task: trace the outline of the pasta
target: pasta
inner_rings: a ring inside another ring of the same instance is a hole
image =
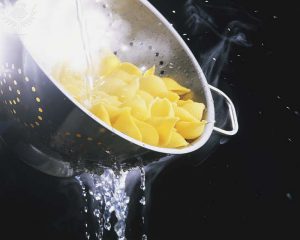
[[[136,66],[127,62],[121,62],[115,55],[111,54],[102,61],[97,72],[98,77],[94,83],[94,87],[90,94],[92,96],[90,105],[85,104],[87,93],[85,87],[83,74],[78,73],[69,69],[66,64],[62,65],[54,70],[53,75],[73,97],[90,110],[96,116],[108,125],[125,134],[137,140],[153,146],[168,148],[176,148],[188,146],[189,142],[198,138],[202,135],[207,122],[203,118],[205,104],[192,101],[192,94],[191,90],[181,85],[173,79],[168,77],[161,78],[155,74],[155,66],[143,72]]]

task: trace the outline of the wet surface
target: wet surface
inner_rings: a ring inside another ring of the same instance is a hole
[[[128,226],[127,234],[129,239],[140,239],[145,231],[150,239],[200,239],[207,236],[213,237],[221,233],[217,230],[226,227],[222,237],[228,237],[247,227],[255,235],[263,233],[274,235],[282,231],[290,238],[300,220],[299,203],[299,165],[298,149],[299,145],[300,101],[297,85],[297,62],[293,58],[298,52],[295,21],[296,7],[291,4],[283,3],[262,4],[261,1],[175,1],[167,0],[163,1],[153,0],[151,2],[164,14],[184,38],[209,76],[208,81],[228,93],[236,105],[239,117],[240,129],[239,134],[229,140],[214,134],[209,142],[198,152],[176,160],[149,166],[146,170],[146,208],[142,210],[143,206],[139,202],[143,193],[137,194],[135,189],[140,189],[139,176],[132,175],[131,187],[128,191],[134,193],[129,207]],[[52,239],[77,240],[86,239],[86,222],[88,222],[89,232],[93,232],[98,227],[92,214],[84,212],[84,201],[80,186],[75,179],[60,179],[44,175],[28,167],[15,158],[9,147],[1,145],[0,190],[1,235],[8,234],[6,239]],[[114,239],[114,232],[104,232],[106,239]],[[221,125],[224,115],[220,109],[217,119]],[[0,122],[0,135],[7,125],[5,121]],[[87,178],[85,182],[87,189],[93,183]],[[143,214],[145,218],[145,227],[140,221]]]

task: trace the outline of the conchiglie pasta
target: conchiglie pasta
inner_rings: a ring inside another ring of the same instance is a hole
[[[126,111],[122,111],[113,125],[114,129],[115,128],[121,132],[131,137],[140,141],[142,141],[142,137],[141,133],[134,120],[129,110],[124,110]]]
[[[206,125],[206,121],[196,122],[190,122],[182,121],[178,121],[176,124],[176,128],[179,133],[186,139],[188,140],[192,140],[198,138],[203,133],[205,125]]]
[[[75,99],[85,106],[97,117],[108,125],[125,134],[137,140],[149,145],[167,148],[179,148],[188,146],[192,140],[193,141],[201,136],[205,128],[206,122],[203,118],[205,107],[204,103],[193,102],[193,92],[189,89],[181,85],[172,78],[168,77],[164,78],[155,75],[155,65],[144,72],[132,63],[126,62],[121,62],[119,58],[112,53],[102,60],[97,71],[93,90],[86,89],[84,74],[72,70],[65,64],[54,69],[53,75]],[[90,102],[90,105],[85,104],[88,98]],[[86,96],[89,92],[89,98]]]
[[[109,125],[111,126],[110,117],[108,112],[104,105],[102,103],[95,105],[89,110],[103,121]]]
[[[140,131],[140,132],[142,136],[142,141],[147,144],[151,145],[156,146],[159,144],[159,135],[157,131],[154,127],[149,124],[139,120],[135,119],[135,122]]]

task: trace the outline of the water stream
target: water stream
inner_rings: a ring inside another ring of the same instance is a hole
[[[94,87],[95,75],[95,70],[92,57],[91,50],[89,44],[88,32],[86,26],[81,0],[74,0],[76,1],[76,5],[77,19],[79,26],[80,30],[80,34],[83,48],[86,65],[86,70],[84,78],[85,78],[85,88],[87,91],[87,100],[86,105],[89,106],[91,105],[92,97],[92,91]]]

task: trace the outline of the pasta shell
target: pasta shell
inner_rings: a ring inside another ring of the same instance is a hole
[[[142,71],[137,67],[134,65],[130,63],[124,62],[125,63],[121,63],[118,67],[118,69],[123,71],[131,75],[141,76],[142,75]]]
[[[138,95],[131,100],[125,103],[124,106],[130,107],[132,110],[132,115],[136,118],[140,120],[144,121],[150,117],[150,113],[146,103],[144,99]]]
[[[153,67],[149,69],[146,71],[145,70],[144,77],[146,77],[151,76],[155,74],[156,67],[154,65]]]
[[[134,120],[129,110],[125,110],[119,115],[116,121],[113,125],[114,128],[127,135],[139,141],[142,141],[142,137],[141,133]]]
[[[160,96],[158,97],[163,97],[168,91],[163,81],[160,77],[154,76],[148,76],[146,77],[142,77],[141,81],[140,82],[140,89],[147,92],[153,96],[155,97]]]
[[[174,80],[170,78],[162,78],[169,91],[173,91],[180,95],[182,95],[190,92],[190,89],[184,87],[179,84]]]
[[[194,117],[190,112],[183,108],[178,106],[174,106],[175,116],[179,118],[181,121],[192,122],[199,122],[199,120]]]
[[[193,115],[196,119],[201,120],[203,116],[204,108],[205,110],[205,105],[202,103],[195,102],[191,100],[187,100],[189,101],[178,101],[178,105],[185,109],[186,110]]]
[[[174,130],[173,130],[171,134],[170,140],[166,146],[164,147],[171,148],[175,148],[187,146],[189,143],[178,133]]]
[[[98,74],[100,77],[105,76],[109,74],[121,64],[121,63],[118,57],[113,54],[110,54],[110,55],[106,57],[101,61],[99,69]]]
[[[202,135],[203,132],[206,124],[207,123],[206,121],[196,122],[192,122],[178,121],[176,124],[176,128],[179,134],[181,134],[185,139],[192,140],[197,138]]]
[[[140,121],[136,119],[135,122],[141,133],[142,137],[142,141],[147,144],[154,146],[157,146],[159,143],[159,135],[157,131],[154,127],[149,124],[146,123],[142,121]]]
[[[150,110],[151,117],[174,117],[175,115],[172,103],[167,99],[165,98],[163,99],[157,98],[152,102]]]
[[[107,110],[103,104],[101,102],[100,104],[94,105],[90,110],[91,112],[99,118],[110,126],[111,126],[111,124],[109,114]]]
[[[153,117],[146,121],[148,123],[154,127],[157,131],[159,135],[159,144],[160,146],[164,146],[168,144],[170,140],[172,131],[174,129],[175,125],[178,120],[178,118],[172,117],[163,118],[161,117]]]

